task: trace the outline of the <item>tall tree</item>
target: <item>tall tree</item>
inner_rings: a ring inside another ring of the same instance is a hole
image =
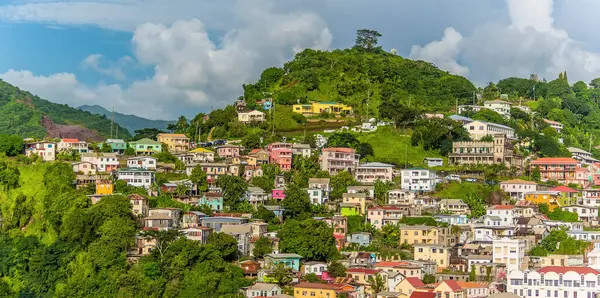
[[[262,258],[264,255],[272,253],[272,242],[269,238],[264,236],[260,236],[258,240],[255,241],[254,246],[253,252],[253,256],[257,258]]]
[[[2,152],[8,156],[15,156],[23,153],[23,145],[24,147],[23,138],[16,135],[0,134],[0,152]]]
[[[283,200],[282,205],[285,209],[284,214],[286,218],[295,219],[302,219],[310,217],[310,212],[312,205],[308,193],[297,185],[292,183],[286,186],[285,193],[285,200]]]
[[[369,52],[371,52],[380,47],[377,47],[378,43],[378,38],[382,36],[379,32],[369,29],[357,29],[357,34],[355,42],[355,47]]]
[[[205,173],[200,165],[196,165],[192,170],[190,177],[190,181],[198,186],[198,191],[204,192],[208,190],[208,184],[206,171]]]
[[[247,190],[247,184],[241,177],[228,175],[223,175],[218,177],[217,184],[223,191],[224,202],[226,206],[232,207],[238,203],[242,199],[245,194]]]
[[[332,229],[328,227],[326,223],[312,219],[308,219],[303,221],[291,220],[287,220],[279,231],[278,236],[280,239],[280,251],[288,253],[296,253],[300,255],[305,259],[310,260],[323,261],[337,257],[339,254],[336,247]]]

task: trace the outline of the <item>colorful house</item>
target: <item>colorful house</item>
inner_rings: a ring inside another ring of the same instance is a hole
[[[576,183],[576,170],[579,166],[579,162],[572,158],[540,158],[530,162],[530,167],[532,171],[537,168],[540,173],[541,181],[545,182],[548,181],[556,181],[562,184]]]
[[[212,211],[219,212],[223,211],[223,197],[222,193],[216,192],[205,192],[198,202],[198,205],[208,205],[211,209]]]
[[[361,215],[360,211],[360,207],[358,204],[350,203],[340,203],[340,211],[342,216],[356,216]]]
[[[537,205],[544,203],[548,205],[551,212],[557,207],[563,206],[560,204],[562,197],[560,191],[537,191],[535,192],[525,193],[525,200],[533,203]]]
[[[137,156],[138,155],[151,155],[153,154],[162,152],[162,144],[159,142],[146,138],[137,141],[133,141],[129,143],[129,146],[135,150]]]
[[[308,116],[318,115],[323,113],[336,114],[334,115],[345,114],[352,114],[353,109],[349,106],[340,103],[334,102],[314,102],[310,104],[297,104],[292,107],[293,112],[301,114]]]
[[[268,145],[269,159],[269,163],[273,164],[277,164],[282,171],[288,171],[291,169],[292,161],[292,144],[288,143],[272,143]]]
[[[111,147],[113,153],[116,153],[123,154],[127,148],[127,144],[124,140],[120,139],[108,139],[103,143],[99,143],[98,145],[101,150],[104,144],[106,144]]]
[[[268,254],[264,256],[265,261],[265,265],[267,268],[276,266],[277,264],[282,263],[287,267],[290,268],[296,272],[300,270],[300,260],[303,258],[300,255],[291,253],[283,253],[281,254]]]
[[[219,157],[224,158],[230,158],[239,157],[240,155],[240,147],[238,146],[228,144],[223,146],[217,147],[217,152]]]
[[[396,286],[395,291],[399,293],[403,296],[410,296],[416,289],[424,286],[425,285],[419,278],[415,277],[408,277],[403,280]]]
[[[284,199],[285,199],[285,190],[281,188],[277,188],[279,189],[273,189],[272,192],[272,198],[276,200],[280,201]]]
[[[214,157],[215,153],[214,152],[210,150],[205,148],[200,147],[194,149],[188,152],[193,155],[193,161],[199,163],[210,162],[214,162]]]
[[[254,157],[256,160],[256,164],[260,165],[261,164],[268,164],[269,162],[269,154],[266,150],[262,149],[254,149],[249,152],[248,156]]]
[[[344,204],[353,204],[358,206],[359,208],[358,210],[360,215],[364,215],[366,211],[366,201],[367,195],[364,193],[344,193],[343,196],[342,200]]]
[[[348,297],[353,297],[352,295],[355,291],[354,286],[346,284],[338,284],[306,283],[302,282],[293,287],[294,294],[294,298],[330,298],[341,297],[338,295],[344,294]]]
[[[114,190],[114,186],[111,180],[102,180],[98,179],[100,180],[96,180],[96,194],[101,195],[109,195],[113,194]]]
[[[551,189],[548,191],[558,191],[560,194],[559,202],[560,206],[564,206],[568,205],[577,204],[578,200],[580,196],[579,191],[569,187],[565,186],[559,186]]]
[[[190,142],[188,137],[184,134],[165,133],[161,133],[157,135],[157,140],[158,142],[166,144],[168,150],[172,153],[177,153],[186,152],[190,150]]]

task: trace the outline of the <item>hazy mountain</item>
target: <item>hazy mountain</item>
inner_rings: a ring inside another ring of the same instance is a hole
[[[133,115],[129,115],[116,112],[114,114],[115,122],[121,126],[126,128],[133,135],[135,130],[139,130],[145,128],[154,128],[162,130],[166,130],[168,125],[176,121],[152,120],[140,117]],[[105,115],[107,119],[111,120],[112,112],[98,105],[83,105],[78,108],[84,111],[87,111],[93,114]]]

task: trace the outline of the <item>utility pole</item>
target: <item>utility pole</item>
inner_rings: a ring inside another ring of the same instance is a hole
[[[111,126],[111,130],[110,135],[111,133],[111,140],[113,137],[113,133],[114,117],[114,106],[113,104],[112,111],[112,117]]]

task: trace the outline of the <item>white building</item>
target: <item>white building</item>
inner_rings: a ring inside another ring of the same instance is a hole
[[[428,167],[432,167],[443,166],[443,159],[441,158],[426,158],[425,157],[424,162],[428,164],[427,165]]]
[[[597,221],[598,219],[598,211],[599,207],[595,206],[581,205],[571,205],[561,208],[564,210],[575,213],[577,214],[580,221],[587,222]]]
[[[484,102],[484,107],[488,109],[498,113],[506,118],[510,118],[510,112],[511,104],[508,102],[500,100],[491,100],[493,101],[488,101]]]
[[[508,138],[514,138],[514,129],[510,127],[503,125],[484,121],[476,120],[468,124],[463,125],[473,140],[479,140],[486,136],[493,136],[497,134],[504,134]]]
[[[89,151],[87,142],[78,140],[79,139],[61,139],[61,141],[57,144],[59,152],[66,151],[74,151],[80,153],[85,153]]]
[[[309,178],[308,183],[309,187],[307,188],[310,190],[319,189],[323,190],[322,201],[321,203],[328,200],[329,199],[329,195],[331,191],[330,183],[330,179],[328,178]]]
[[[501,263],[506,264],[507,273],[508,272],[521,269],[522,261],[525,256],[526,244],[525,240],[521,239],[512,239],[505,237],[498,239],[493,239],[492,244],[493,248],[492,255],[494,263]]]
[[[425,191],[427,192],[435,190],[437,176],[435,171],[419,168],[412,168],[408,169],[403,169],[401,172],[401,190],[420,191]]]
[[[261,297],[275,297],[283,293],[282,289],[276,284],[266,283],[256,283],[246,289],[246,296],[244,296],[248,298]]]
[[[382,182],[391,182],[393,178],[393,171],[394,165],[377,162],[372,162],[370,163],[365,163],[361,164],[357,167],[355,176],[358,182],[363,183],[373,183],[378,180]]]
[[[89,162],[95,164],[97,168],[98,172],[110,172],[114,171],[118,169],[120,164],[119,163],[116,153],[81,153],[81,162]]]
[[[43,161],[54,161],[56,157],[56,143],[52,142],[42,141],[41,142],[27,143],[25,146],[25,156],[30,157],[33,155],[37,155],[41,157]]]
[[[252,205],[256,208],[257,208],[259,204],[263,204],[268,198],[266,192],[262,189],[258,187],[248,187],[247,191],[246,192],[246,200]]]
[[[483,106],[471,105],[460,105],[459,104],[457,113],[460,114],[461,114],[464,112],[470,111],[473,112],[478,112],[484,108]]]
[[[512,198],[518,200],[523,200],[525,193],[530,192],[537,192],[537,183],[532,181],[528,181],[519,179],[514,179],[500,182],[500,188]]]
[[[567,147],[568,150],[571,154],[573,159],[580,161],[584,164],[592,164],[598,162],[598,160],[594,158],[592,153],[586,151],[578,148],[572,147]]]
[[[600,272],[590,267],[579,267],[547,266],[536,271],[524,270],[526,271],[515,270],[507,274],[507,292],[516,294],[521,297],[544,297],[548,298],[552,297],[585,298],[596,298],[600,292]]]
[[[410,191],[398,189],[396,189],[388,191],[387,196],[387,203],[391,205],[410,205],[416,203],[416,201],[417,197],[415,193]]]
[[[307,188],[306,190],[309,196],[311,203],[316,205],[320,205],[324,203],[327,201],[325,192],[323,189],[317,188]]]
[[[563,124],[559,122],[546,119],[543,119],[544,122],[548,124],[549,124],[549,126],[553,128],[559,133],[563,130],[564,126]]]
[[[309,144],[295,143],[293,144],[292,145],[292,154],[295,155],[304,156],[302,157],[308,158],[312,156],[312,149]]]
[[[487,210],[486,214],[489,216],[496,216],[496,217],[500,218],[500,225],[503,226],[507,226],[505,225],[511,226],[514,224],[515,212],[515,206],[513,205],[496,205],[494,206],[488,207]]]
[[[154,181],[155,179],[155,173],[149,170],[137,168],[125,168],[117,171],[117,179],[126,181],[128,185],[138,187],[143,187],[149,189]]]
[[[303,263],[304,271],[304,275],[313,273],[317,276],[322,276],[323,272],[327,272],[327,267],[328,267],[327,263],[323,262],[310,261],[308,262]]]
[[[260,123],[265,122],[265,114],[262,112],[255,110],[247,112],[239,112],[238,115],[238,121],[242,123]]]
[[[595,189],[592,188],[588,189],[584,189],[582,192],[582,197],[579,202],[581,204],[588,206],[592,206],[596,207],[600,206],[600,189]]]
[[[155,157],[149,156],[140,156],[138,157],[132,157],[127,159],[127,167],[132,168],[139,168],[151,170],[156,170],[157,160]]]

